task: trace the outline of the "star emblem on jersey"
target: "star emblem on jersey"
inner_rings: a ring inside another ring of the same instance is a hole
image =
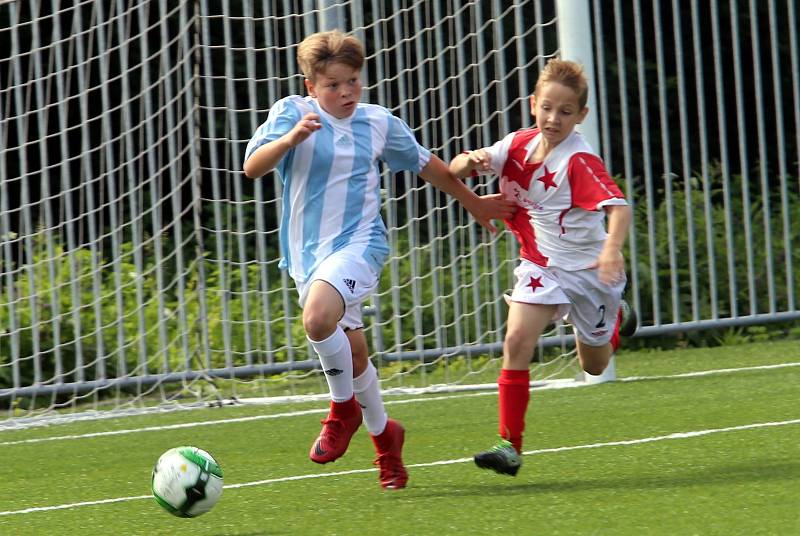
[[[554,181],[555,173],[549,171],[546,165],[544,166],[544,173],[537,180],[543,183],[546,192],[550,187],[558,188]]]
[[[541,282],[541,276],[537,278],[532,277],[531,275],[530,280],[530,282],[526,285],[531,288],[534,293],[538,287],[539,288],[540,288],[544,286]]]
[[[345,278],[343,281],[350,291],[352,294],[354,291],[354,289],[356,285],[356,281],[352,279]]]

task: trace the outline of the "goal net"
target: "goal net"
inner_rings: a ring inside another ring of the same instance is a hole
[[[8,427],[32,417],[106,409],[124,411],[328,392],[315,356],[305,341],[293,282],[278,267],[279,180],[273,173],[253,182],[240,172],[246,143],[277,98],[305,92],[296,62],[296,44],[308,33],[337,26],[356,34],[366,45],[363,100],[386,106],[413,128],[420,142],[446,161],[465,149],[486,145],[531,122],[527,98],[540,67],[557,51],[555,8],[547,1],[424,2],[420,1],[314,2],[308,0],[96,2],[0,2],[0,90],[0,402]],[[518,250],[510,233],[487,234],[455,203],[411,174],[386,175],[384,211],[393,251],[374,299],[366,310],[367,336],[385,390],[433,389],[495,382],[507,310],[501,295],[509,288]],[[566,335],[557,329],[542,342],[533,376],[538,379],[575,376]],[[495,178],[469,184],[480,193],[496,192]]]

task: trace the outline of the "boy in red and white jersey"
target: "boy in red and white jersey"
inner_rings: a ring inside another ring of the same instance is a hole
[[[581,66],[573,62],[552,58],[541,73],[530,101],[535,127],[514,132],[491,146],[462,154],[450,161],[450,171],[461,178],[473,174],[490,173],[500,175],[500,191],[516,201],[518,209],[505,223],[520,242],[520,264],[515,270],[515,286],[510,297],[501,373],[498,380],[500,442],[489,450],[475,455],[476,465],[515,476],[521,464],[522,439],[529,396],[529,367],[539,337],[553,320],[566,315],[575,328],[578,356],[583,369],[591,375],[601,375],[619,341],[620,304],[626,281],[622,249],[631,221],[631,210],[624,196],[595,152],[575,128],[587,115],[588,85]],[[603,224],[608,217],[608,230]]]

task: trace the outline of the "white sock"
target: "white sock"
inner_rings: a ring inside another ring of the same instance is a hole
[[[321,341],[315,341],[309,338],[308,339],[312,346],[318,354],[329,388],[332,400],[336,402],[344,402],[353,397],[353,373],[352,354],[348,338],[341,327],[337,326],[333,334]]]
[[[353,379],[352,386],[357,400],[362,408],[363,421],[368,431],[372,435],[379,435],[383,432],[387,422],[387,415],[384,408],[378,380],[377,372],[373,364],[370,361],[365,371],[358,377]]]

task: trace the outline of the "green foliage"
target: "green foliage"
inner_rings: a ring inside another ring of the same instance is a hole
[[[272,342],[274,349],[286,348],[283,325],[288,322],[297,341],[296,316],[285,316],[294,306],[285,307],[278,290],[273,289],[263,293],[254,289],[262,274],[254,263],[234,270],[229,263],[212,263],[196,258],[179,266],[175,256],[164,253],[175,249],[163,244],[160,256],[154,255],[154,241],[146,241],[142,251],[135,252],[132,243],[123,244],[119,257],[112,261],[85,249],[68,252],[53,238],[39,232],[30,239],[32,256],[0,298],[0,388],[13,385],[12,359],[17,359],[20,386],[46,381],[61,373],[64,381],[94,380],[132,373],[155,373],[176,370],[213,368],[246,363],[244,358],[228,364],[222,351],[228,347],[235,356],[245,352],[245,331],[249,330],[254,346],[267,347],[255,326],[269,322],[278,339]],[[243,323],[245,308],[256,322]],[[276,268],[271,268],[270,281],[279,281]],[[199,267],[203,262],[205,281],[201,284]],[[192,250],[188,248],[183,252],[188,260]],[[158,269],[166,276],[157,278]],[[168,279],[169,274],[182,274]]]
[[[677,180],[671,186],[671,204],[661,190],[658,196],[664,200],[652,209],[644,201],[636,205],[634,219],[637,252],[636,275],[641,319],[658,319],[665,324],[719,317],[723,318],[768,313],[771,306],[767,283],[772,280],[774,288],[774,308],[781,311],[789,309],[789,286],[800,288],[800,219],[790,216],[800,214],[800,197],[797,192],[788,192],[789,229],[784,229],[781,217],[780,191],[775,191],[767,204],[750,186],[749,206],[743,202],[743,177],[731,177],[725,191],[719,169],[714,169],[705,184],[697,177],[691,179],[688,190]],[[692,332],[678,338],[693,344],[707,344],[709,332]],[[772,331],[767,328],[758,336],[748,327],[747,340],[769,337]],[[716,331],[711,333],[711,340],[730,340],[731,335]],[[792,256],[793,273],[786,272],[787,250]],[[791,248],[786,248],[785,235],[792,239]],[[642,192],[636,192],[635,199],[646,199]],[[629,242],[626,258],[632,259]],[[703,187],[709,189],[707,203]],[[745,231],[745,220],[749,226],[749,236]],[[765,227],[765,214],[770,228]]]
[[[0,388],[51,381],[58,376],[69,382],[136,374],[298,361],[311,358],[303,331],[296,291],[278,268],[273,244],[267,262],[251,260],[233,263],[227,255],[233,240],[221,232],[206,240],[206,251],[223,254],[224,260],[197,251],[193,245],[178,249],[172,236],[146,237],[136,247],[132,241],[121,244],[116,258],[86,249],[67,251],[57,236],[41,231],[25,239],[28,262],[16,267],[4,266],[0,298]],[[649,215],[645,202],[635,206],[636,267],[640,315],[646,325],[658,316],[662,324],[767,312],[771,305],[764,285],[772,277],[777,310],[788,310],[788,288],[800,288],[800,219],[789,218],[791,228],[784,231],[782,219],[775,216],[779,197],[767,204],[754,199],[746,211],[739,178],[733,179],[728,191],[709,185],[708,205],[698,178],[687,189],[674,184],[669,207],[666,198]],[[501,338],[506,310],[500,294],[511,287],[511,271],[517,259],[510,258],[510,232],[473,244],[466,229],[456,230],[456,247],[435,238],[418,244],[426,229],[392,229],[391,237],[396,255],[384,270],[376,300],[375,316],[367,318],[368,336],[377,354],[459,345],[464,342],[495,343]],[[677,337],[632,341],[633,346],[711,345],[761,341],[797,335],[797,327],[785,324],[688,332]],[[792,237],[793,273],[786,274],[785,236]],[[786,209],[790,215],[800,213],[800,195],[790,192]],[[746,217],[750,223],[749,239],[740,227]],[[711,176],[708,185],[723,184],[720,176]],[[770,229],[766,232],[764,213],[769,213]],[[774,259],[771,272],[766,259],[769,254]],[[224,240],[228,247],[220,247],[213,240]],[[678,298],[674,313],[672,295]]]
[[[446,244],[433,241],[420,245],[412,245],[404,234],[393,238],[393,247],[401,255],[391,260],[382,273],[378,299],[379,311],[372,328],[381,326],[386,352],[453,345],[460,340],[495,342],[505,322],[505,306],[500,294],[511,287],[511,268],[518,260],[505,258],[503,252],[507,240],[514,240],[509,233],[495,239],[494,245],[487,241],[474,245],[458,240],[456,255],[452,255]],[[492,247],[498,248],[499,263],[492,263]],[[387,319],[400,324],[399,336]]]

